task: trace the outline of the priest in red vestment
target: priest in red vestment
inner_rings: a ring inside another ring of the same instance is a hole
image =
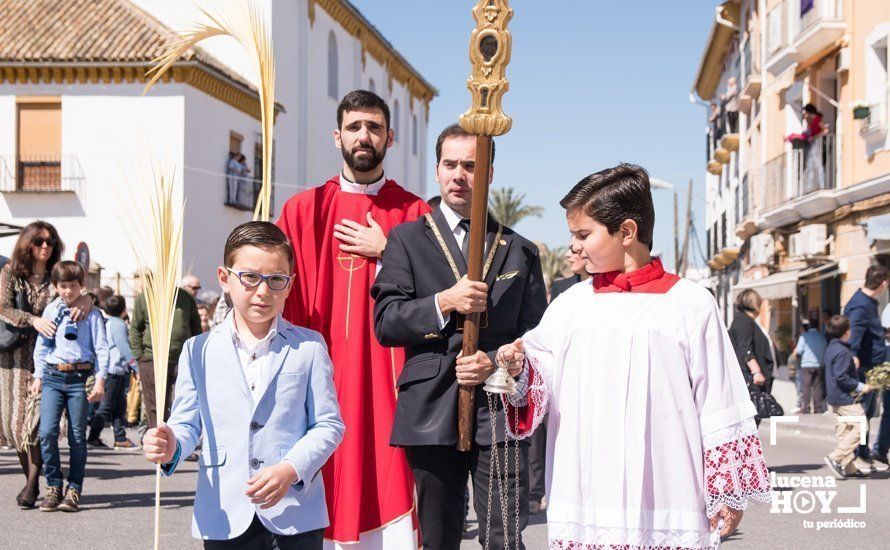
[[[403,366],[404,350],[380,346],[374,334],[373,305],[368,292],[385,257],[386,234],[395,226],[418,218],[430,210],[425,202],[383,175],[382,160],[394,141],[387,104],[374,93],[359,90],[345,95],[337,110],[338,130],[334,131],[335,143],[344,157],[342,172],[321,186],[297,194],[285,203],[278,224],[294,244],[296,281],[282,313],[289,322],[316,330],[325,336],[334,367],[334,379],[346,432],[342,443],[322,471],[330,520],[324,548],[375,549],[417,549],[418,543],[413,496],[413,478],[402,449],[388,445],[396,404],[396,381]]]

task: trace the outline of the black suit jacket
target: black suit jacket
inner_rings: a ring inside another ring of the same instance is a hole
[[[406,363],[398,381],[399,393],[391,440],[392,446],[456,445],[458,388],[454,369],[457,356],[462,347],[462,333],[458,332],[457,314],[452,314],[443,330],[439,329],[434,295],[456,284],[454,275],[432,229],[423,218],[397,226],[389,234],[381,269],[371,290],[375,305],[374,311],[376,335],[382,345],[406,347]],[[545,287],[537,246],[506,227],[485,281],[489,286],[487,326],[480,330],[479,349],[494,357],[499,347],[512,341],[537,325],[546,307]],[[475,396],[476,421],[475,442],[481,445],[491,445],[490,419],[485,391],[478,385]],[[443,214],[437,209],[432,215],[462,275],[466,274],[466,264]],[[498,224],[489,216],[486,250],[490,250]],[[504,441],[502,411],[496,432],[499,441]]]
[[[551,286],[550,299],[551,303],[562,293],[581,281],[581,276],[576,274],[571,276],[553,281]]]
[[[743,310],[737,309],[728,332],[745,380],[749,385],[752,383],[753,377],[747,365],[748,359],[755,358],[760,366],[765,378],[769,381],[773,376],[774,369],[772,351],[770,347],[770,342],[752,318],[747,315]]]

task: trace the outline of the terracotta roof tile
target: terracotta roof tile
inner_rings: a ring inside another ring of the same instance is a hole
[[[156,19],[126,0],[0,0],[0,63],[42,63],[55,64],[92,62],[97,63],[127,63],[148,64],[163,52],[165,43],[175,37],[175,33]],[[197,61],[219,72],[230,79],[255,92],[256,87],[202,49],[195,48],[184,53],[181,61]]]

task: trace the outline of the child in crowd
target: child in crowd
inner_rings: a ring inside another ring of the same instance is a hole
[[[262,549],[281,548],[321,549],[328,518],[320,470],[342,439],[344,431],[332,377],[332,367],[323,338],[318,333],[288,323],[279,316],[292,285],[294,262],[292,244],[278,227],[269,222],[249,222],[236,227],[225,244],[224,265],[218,268],[218,279],[223,290],[231,296],[233,310],[220,326],[187,341],[181,356],[170,421],[148,431],[143,441],[146,459],[161,464],[164,473],[171,476],[181,459],[190,455],[203,435],[192,531],[195,537],[204,539],[204,548]]]
[[[848,342],[850,337],[850,323],[847,317],[840,315],[833,315],[826,324],[826,335],[830,340],[824,356],[828,402],[832,407],[835,417],[837,443],[835,449],[823,459],[838,479],[849,477],[860,477],[864,475],[855,465],[855,452],[860,443],[860,422],[850,417],[865,417],[865,412],[858,398],[870,392],[872,388],[859,380],[854,360],[854,355]]]
[[[108,449],[108,447],[100,438],[101,433],[107,423],[112,423],[114,432],[114,450],[132,450],[139,447],[127,438],[125,428],[126,395],[128,390],[131,372],[136,372],[136,364],[129,345],[127,324],[121,319],[126,313],[126,302],[122,296],[112,295],[103,302],[108,317],[105,322],[110,354],[110,363],[105,383],[105,395],[90,424],[90,430],[87,443],[91,448]]]
[[[34,352],[34,381],[31,387],[33,393],[41,392],[39,435],[47,485],[47,491],[40,505],[40,511],[55,511],[78,512],[87,458],[86,433],[88,402],[102,401],[109,364],[109,352],[103,316],[97,308],[91,309],[84,319],[74,324],[70,317],[70,309],[82,295],[85,270],[75,261],[61,261],[55,265],[51,273],[50,281],[59,297],[45,308],[42,317],[55,323],[57,327],[54,338],[38,337]],[[67,410],[69,426],[68,434],[69,454],[68,487],[62,499],[63,477],[58,443],[60,418],[63,410]],[[95,372],[96,380],[90,395],[86,395],[85,382]]]

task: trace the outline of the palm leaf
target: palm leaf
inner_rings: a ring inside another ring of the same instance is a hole
[[[161,424],[166,406],[166,385],[169,354],[181,265],[184,204],[176,206],[174,198],[174,170],[152,166],[138,171],[139,177],[146,178],[151,174],[150,181],[139,181],[132,193],[129,204],[124,203],[122,220],[139,269],[143,276],[143,287],[151,336],[155,385],[156,421]],[[160,465],[156,470],[155,531],[154,548],[158,549],[159,539],[160,487]]]
[[[155,66],[147,73],[151,78],[145,87],[144,94],[189,50],[207,38],[225,35],[233,37],[244,47],[253,66],[258,71],[262,134],[262,185],[254,213],[254,220],[269,221],[270,215],[272,186],[271,177],[273,132],[275,109],[275,71],[273,47],[267,22],[261,10],[250,0],[234,0],[217,5],[214,13],[201,9],[209,23],[203,24],[196,23],[193,28],[185,31],[167,44],[166,49],[155,61]]]
[[[539,250],[543,274],[545,278],[549,295],[550,289],[554,281],[565,276],[567,271],[567,266],[565,258],[567,247],[563,246],[552,249],[543,244],[539,244]]]
[[[493,216],[502,224],[509,227],[514,227],[523,219],[529,217],[541,217],[544,211],[544,207],[536,206],[524,205],[525,194],[517,194],[515,190],[511,187],[492,189],[489,199],[489,205]]]

